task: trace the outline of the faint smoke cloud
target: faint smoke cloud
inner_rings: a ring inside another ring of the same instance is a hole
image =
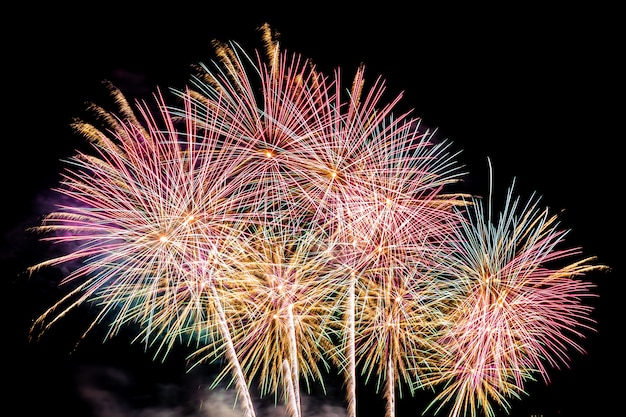
[[[79,395],[91,409],[93,417],[244,417],[243,413],[235,401],[236,391],[232,389],[216,388],[212,390],[207,388],[210,383],[209,377],[203,382],[198,375],[189,375],[184,382],[159,382],[150,387],[141,387],[135,375],[125,369],[99,365],[83,365],[76,376],[77,390]],[[346,417],[346,412],[342,405],[328,399],[302,395],[302,417]],[[287,415],[284,405],[275,406],[267,400],[258,402],[255,410],[258,417],[283,417]]]

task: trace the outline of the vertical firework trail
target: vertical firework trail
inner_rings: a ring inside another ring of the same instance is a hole
[[[73,126],[93,143],[92,154],[81,152],[70,158],[57,191],[65,200],[34,229],[45,240],[60,244],[66,252],[31,267],[29,273],[63,264],[72,267],[61,283],[73,288],[37,319],[31,332],[38,336],[71,310],[88,303],[99,308],[85,334],[98,324],[108,323],[110,337],[125,327],[137,331],[134,340],[164,359],[177,343],[189,344],[191,367],[214,361],[224,364],[214,383],[231,378],[245,417],[255,417],[250,385],[257,384],[261,396],[273,395],[275,403],[283,402],[291,417],[302,417],[301,392],[318,383],[325,389],[324,373],[333,370],[343,377],[347,416],[356,417],[358,377],[373,383],[386,402],[385,417],[394,417],[397,397],[426,388],[440,390],[428,409],[447,410],[450,416],[475,415],[495,416],[496,409],[510,410],[510,400],[521,397],[526,382],[539,376],[548,383],[548,368],[569,363],[568,350],[584,351],[578,340],[594,327],[590,307],[582,302],[593,295],[593,285],[581,279],[586,272],[605,268],[582,256],[580,248],[560,249],[566,233],[558,229],[558,222],[532,200],[522,207],[510,192],[495,225],[479,198],[449,189],[466,175],[449,141],[440,141],[409,112],[395,113],[401,94],[385,103],[386,84],[379,78],[368,88],[363,67],[358,68],[349,88],[344,88],[339,68],[330,76],[320,73],[308,59],[281,49],[275,35],[266,24],[262,28],[264,51],[250,55],[236,43],[214,43],[217,60],[208,65],[198,64],[188,86],[171,90],[171,102],[158,90],[150,102],[128,103],[120,90],[110,87],[119,110],[112,112],[94,104],[97,124],[78,119]]]

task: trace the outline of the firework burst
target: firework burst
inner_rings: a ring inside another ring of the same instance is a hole
[[[216,361],[224,364],[215,384],[231,376],[246,417],[255,416],[249,388],[255,382],[262,396],[271,395],[285,403],[291,416],[301,417],[301,382],[308,389],[333,367],[345,378],[347,416],[356,417],[356,381],[359,374],[374,382],[387,402],[386,417],[394,417],[396,396],[428,387],[443,387],[430,407],[451,405],[450,415],[495,415],[493,402],[508,411],[510,399],[523,395],[526,382],[540,377],[548,382],[548,368],[568,364],[568,349],[583,351],[578,339],[594,325],[583,299],[592,295],[592,284],[576,278],[600,267],[590,257],[561,266],[551,266],[581,255],[581,249],[558,249],[566,233],[558,230],[557,218],[540,209],[534,199],[522,207],[510,192],[496,224],[477,197],[447,190],[465,176],[449,141],[440,141],[409,112],[395,113],[401,94],[385,103],[385,84],[380,78],[368,89],[361,66],[345,92],[339,69],[329,78],[302,56],[283,51],[267,24],[262,29],[266,49],[251,56],[236,43],[215,43],[217,59],[211,66],[200,64],[188,87],[171,91],[178,104],[172,106],[157,90],[153,102],[129,104],[120,91],[110,86],[119,112],[91,106],[102,126],[78,120],[74,127],[91,141],[93,154],[79,153],[70,159],[57,192],[69,199],[35,228],[49,242],[65,245],[66,253],[32,266],[29,272],[66,263],[73,269],[61,282],[75,287],[37,319],[32,331],[45,330],[72,309],[86,303],[100,307],[87,332],[99,323],[108,323],[110,337],[127,325],[136,330],[135,340],[165,358],[176,343],[188,344],[193,365]]]
[[[382,270],[389,268],[397,274],[406,273],[408,265],[421,264],[425,270],[426,256],[432,246],[444,239],[459,220],[452,207],[461,203],[460,194],[443,194],[445,186],[458,181],[464,175],[450,150],[450,143],[434,143],[432,133],[421,128],[419,120],[412,118],[406,113],[398,116],[392,113],[401,96],[385,104],[382,100],[386,87],[380,78],[369,90],[365,88],[364,67],[358,69],[348,94],[344,100],[339,70],[332,79],[319,74],[313,65],[296,55],[284,53],[265,26],[266,63],[258,53],[254,62],[236,43],[217,45],[221,65],[213,69],[203,64],[193,83],[194,89],[177,91],[178,95],[199,103],[204,120],[220,119],[220,133],[234,139],[249,156],[240,173],[246,180],[239,191],[242,214],[263,225],[285,218],[279,231],[293,229],[292,219],[301,219],[314,225],[322,225],[334,243],[334,256],[342,261],[334,275],[347,277],[344,285],[335,290],[347,302],[344,329],[344,350],[334,358],[343,357],[347,376],[349,414],[355,416],[356,345],[365,339],[356,339],[355,309],[361,301],[354,295],[357,287],[367,288],[373,275],[380,279]],[[394,375],[385,394],[392,404]],[[280,373],[281,360],[276,360],[274,372]],[[215,114],[215,109],[227,109],[226,113]],[[190,117],[186,112],[178,112],[181,117]],[[371,364],[372,357],[362,360]]]
[[[579,278],[588,272],[605,267],[593,264],[593,258],[580,258],[581,248],[562,248],[567,231],[560,229],[557,217],[539,206],[539,198],[532,196],[524,206],[514,197],[512,185],[507,194],[504,208],[496,220],[492,218],[492,201],[486,208],[481,200],[474,199],[469,211],[469,218],[451,239],[452,249],[445,258],[456,289],[456,300],[448,317],[450,325],[439,340],[448,358],[442,363],[441,382],[444,386],[433,402],[451,403],[450,416],[475,415],[496,416],[497,407],[509,412],[511,400],[525,393],[525,383],[539,378],[549,382],[548,369],[569,364],[569,350],[584,351],[578,340],[584,338],[585,332],[593,329],[592,309],[583,300],[595,296],[592,283]]]
[[[46,240],[73,245],[73,250],[66,255],[46,261],[31,268],[31,272],[44,266],[70,262],[82,262],[61,283],[79,282],[77,288],[44,313],[35,324],[49,326],[71,309],[85,302],[95,303],[102,308],[93,323],[110,322],[110,335],[116,334],[122,326],[132,323],[139,325],[141,330],[138,336],[147,346],[157,343],[165,356],[173,344],[186,337],[202,340],[208,335],[222,339],[218,331],[225,328],[219,321],[220,299],[215,297],[216,264],[224,267],[230,264],[227,258],[237,253],[238,234],[243,233],[234,216],[233,201],[228,199],[237,183],[230,180],[241,160],[239,155],[222,153],[229,146],[211,130],[200,130],[191,117],[186,119],[181,132],[159,96],[156,101],[160,119],[146,106],[140,108],[141,118],[137,119],[119,91],[112,89],[122,110],[123,119],[98,108],[94,109],[108,124],[106,131],[84,122],[77,122],[75,127],[93,141],[95,156],[80,153],[69,161],[70,167],[58,191],[73,202],[48,215],[38,230],[51,234]],[[192,115],[192,104],[187,102],[186,110]],[[51,314],[55,319],[46,322]]]
[[[238,357],[248,377],[258,381],[261,395],[295,393],[294,401],[288,396],[284,399],[288,405],[294,406],[295,414],[300,415],[299,384],[302,379],[309,386],[309,380],[323,383],[323,373],[319,366],[329,367],[326,363],[327,353],[334,345],[337,326],[335,322],[340,300],[336,297],[346,271],[332,256],[332,241],[327,238],[326,231],[313,224],[308,224],[306,229],[294,235],[293,230],[282,227],[275,229],[268,227],[259,228],[248,242],[246,252],[237,262],[237,267],[228,283],[229,295],[225,303],[229,305],[226,311]],[[193,356],[203,355],[205,350],[200,348]]]

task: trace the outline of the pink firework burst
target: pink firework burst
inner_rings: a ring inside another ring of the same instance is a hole
[[[70,262],[78,265],[61,283],[78,282],[76,288],[42,315],[33,327],[42,326],[48,327],[69,310],[89,301],[102,307],[92,325],[108,319],[113,335],[123,326],[133,322],[140,327],[139,338],[148,346],[156,343],[166,356],[172,344],[184,337],[203,339],[208,336],[228,342],[228,334],[220,334],[226,327],[220,322],[221,306],[216,295],[218,278],[225,274],[217,268],[228,268],[230,258],[239,252],[237,244],[244,229],[240,224],[231,195],[238,182],[232,180],[244,155],[227,152],[230,144],[213,129],[200,128],[192,116],[185,120],[181,131],[160,96],[156,97],[157,115],[146,106],[140,108],[141,118],[136,118],[120,92],[112,90],[122,108],[123,119],[96,107],[97,114],[109,124],[104,130],[84,122],[77,122],[75,127],[93,141],[96,156],[81,153],[69,160],[70,166],[58,191],[74,203],[59,206],[57,211],[48,215],[37,230],[50,234],[45,239],[52,242],[72,245],[72,250],[66,254],[31,267],[31,273],[42,267]],[[194,113],[193,104],[187,100],[185,109],[190,116]]]
[[[526,382],[540,378],[549,382],[548,368],[568,364],[570,350],[584,351],[578,340],[583,339],[585,331],[593,330],[592,308],[583,301],[595,296],[592,283],[580,278],[586,273],[604,267],[592,264],[593,258],[580,258],[580,248],[562,248],[567,231],[559,229],[558,218],[539,206],[539,198],[532,198],[522,207],[519,198],[514,198],[511,185],[503,210],[496,220],[492,218],[491,201],[487,210],[479,199],[474,199],[468,211],[469,218],[450,241],[452,250],[445,259],[457,292],[448,317],[449,325],[439,341],[448,355],[441,368],[441,382],[444,386],[432,403],[451,403],[450,416],[475,415],[480,412],[489,417],[497,415],[494,403],[506,411],[510,410],[510,400],[524,395]]]

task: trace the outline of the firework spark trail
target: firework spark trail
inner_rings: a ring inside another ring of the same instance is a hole
[[[482,203],[475,198],[470,208],[469,219],[459,230],[449,259],[451,275],[458,284],[458,300],[450,317],[451,326],[440,341],[450,355],[442,364],[441,382],[444,386],[429,408],[437,402],[441,403],[437,410],[451,402],[450,416],[476,415],[481,408],[485,416],[496,416],[494,404],[508,412],[511,400],[525,393],[525,383],[540,377],[549,382],[546,364],[552,367],[569,364],[568,349],[584,350],[575,339],[584,337],[583,330],[592,330],[591,307],[583,303],[583,299],[595,296],[592,283],[579,279],[587,272],[605,268],[592,263],[593,258],[575,260],[581,253],[580,248],[560,249],[567,232],[559,229],[557,218],[539,207],[539,198],[532,198],[520,209],[520,198],[514,198],[512,185],[508,192],[504,208],[496,222],[492,222],[490,205],[487,213]],[[564,266],[549,267],[569,262]]]

